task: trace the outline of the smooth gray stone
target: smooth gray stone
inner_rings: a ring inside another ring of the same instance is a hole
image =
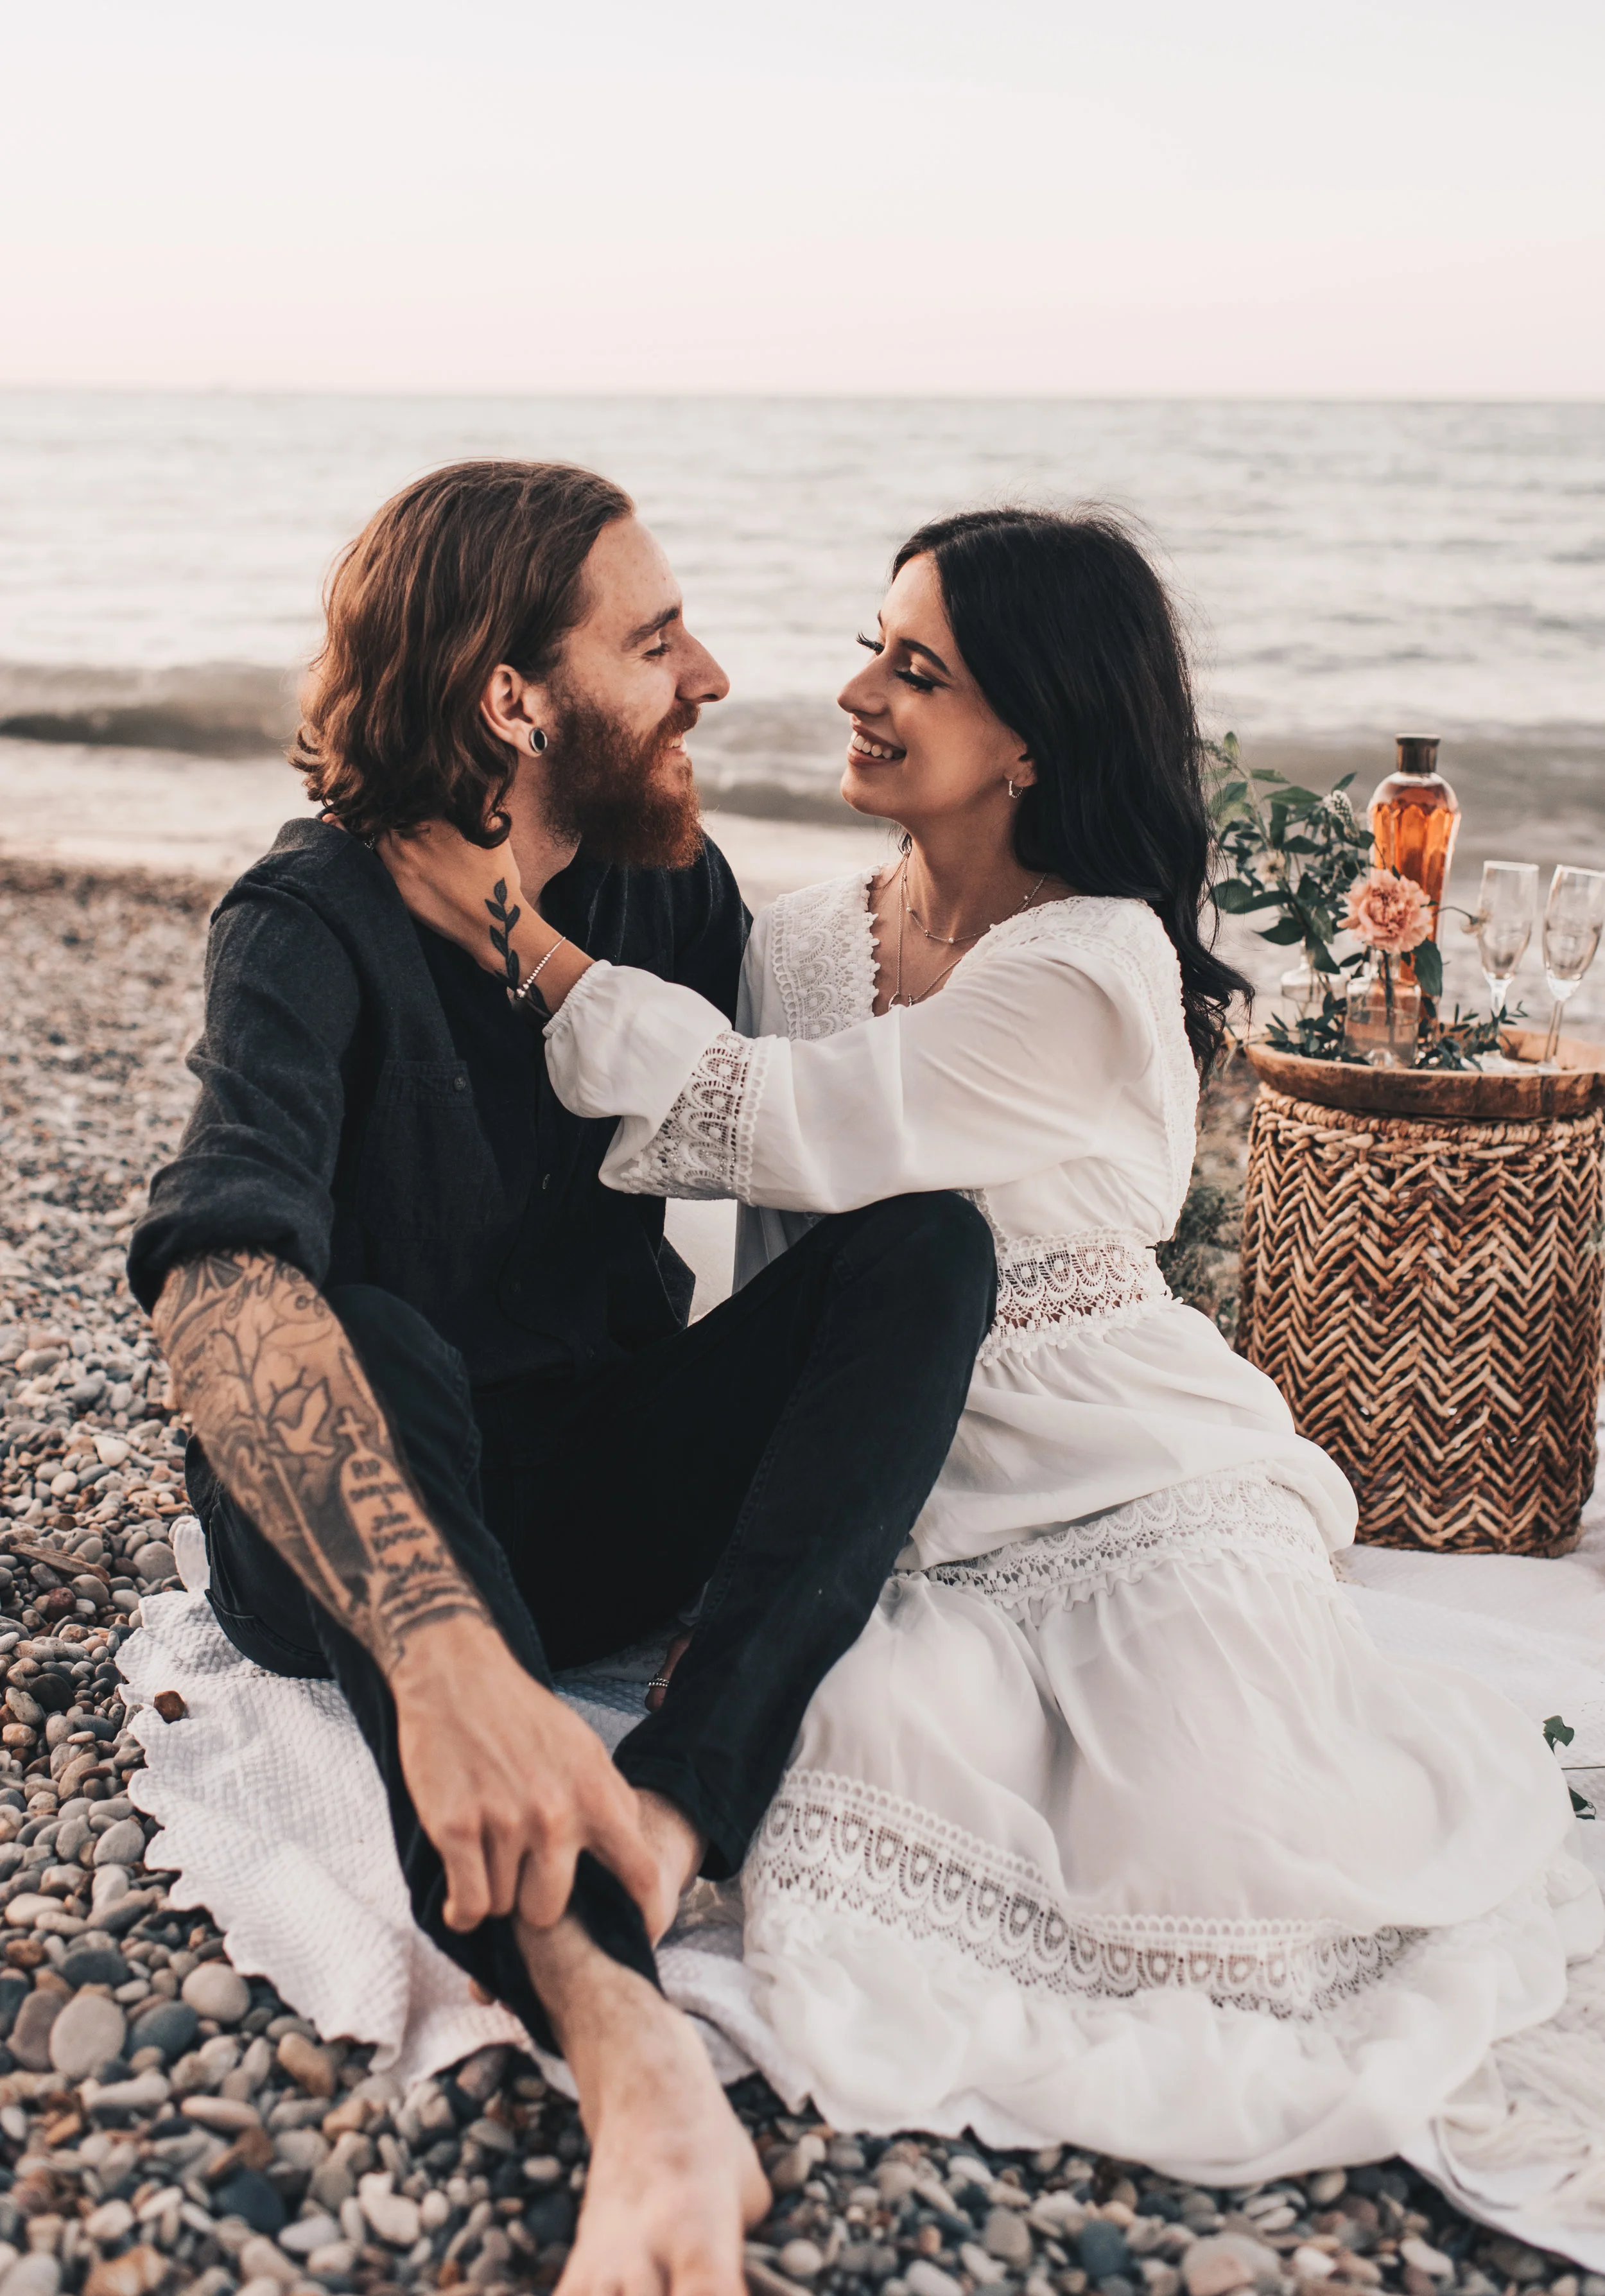
[[[189,1972],[182,1983],[182,1997],[203,2017],[209,2017],[225,2026],[236,2023],[250,2012],[250,1994],[247,1981],[220,1959],[201,1964]]]
[[[30,2072],[43,2072],[51,2069],[50,2043],[53,2026],[66,2005],[66,1997],[59,1993],[34,1990],[20,2007],[7,2044],[16,2062]]]
[[[130,1980],[132,1971],[121,1953],[109,1944],[93,1946],[80,1939],[70,1949],[60,1968],[64,1981],[75,1990],[86,1985],[103,1985],[114,1989]]]
[[[98,2067],[120,2054],[126,2035],[126,2021],[119,2005],[98,1993],[80,1993],[68,2002],[54,2021],[49,2035],[49,2057],[55,2070],[75,2082],[85,2079]]]
[[[54,2255],[31,2253],[18,2258],[0,2282],[0,2296],[56,2296],[61,2285],[61,2267]]]
[[[132,2029],[129,2038],[133,2051],[151,2046],[160,2048],[167,2062],[172,2062],[192,2046],[198,2034],[200,2020],[196,2009],[181,2000],[162,2001],[141,2016]]]
[[[131,1817],[120,1820],[98,1837],[94,1854],[96,1866],[115,1864],[131,1866],[143,1864],[144,1853],[144,1835],[137,1819]]]
[[[1131,2261],[1129,2245],[1119,2227],[1098,2218],[1085,2226],[1077,2241],[1079,2265],[1094,2282],[1124,2272]]]

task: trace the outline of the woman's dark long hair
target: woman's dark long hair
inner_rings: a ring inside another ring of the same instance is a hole
[[[1173,606],[1160,580],[1132,537],[1108,514],[1000,508],[966,512],[928,522],[897,553],[893,574],[918,555],[933,558],[956,644],[992,709],[1029,752],[1037,779],[1017,800],[1014,837],[1017,857],[1028,870],[1051,872],[1082,893],[1141,898],[1159,915],[1179,958],[1186,1030],[1195,1058],[1207,1070],[1222,1049],[1229,1001],[1251,985],[1216,955],[1200,926],[1208,898],[1213,841],[1201,778],[1201,745],[1187,660]]]

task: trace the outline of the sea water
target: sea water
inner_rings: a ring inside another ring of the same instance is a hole
[[[386,495],[431,466],[468,455],[561,456],[600,468],[627,487],[666,546],[685,591],[689,620],[731,674],[733,699],[708,715],[696,750],[708,788],[753,809],[816,813],[831,803],[842,745],[832,695],[856,666],[855,632],[872,623],[892,552],[915,524],[938,512],[985,503],[1105,504],[1138,524],[1177,594],[1192,643],[1207,720],[1276,761],[1315,751],[1380,777],[1397,731],[1442,734],[1444,766],[1488,831],[1605,849],[1605,412],[1601,405],[419,398],[0,393],[0,732],[236,755],[263,754],[292,722],[294,676],[316,640],[320,588],[336,553]]]

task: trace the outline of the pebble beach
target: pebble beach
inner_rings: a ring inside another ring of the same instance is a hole
[[[147,1594],[173,1584],[184,1435],[146,1324],[120,1279],[124,1250],[151,1169],[175,1144],[192,1093],[181,1054],[194,1033],[209,884],[15,857],[0,863],[0,2296],[278,2295],[386,2296],[394,2289],[550,2289],[561,2273],[584,2184],[587,2145],[575,2110],[521,2054],[495,2047],[402,2094],[349,2037],[319,2034],[258,1973],[236,1970],[206,1913],[174,1906],[168,1875],[144,1863],[155,1824],[137,1808],[143,1734],[187,1726],[176,1693],[134,1715],[124,1702],[118,1660]],[[1605,2281],[1471,2224],[1402,2162],[1332,2169],[1255,2190],[1208,2190],[1060,2148],[1021,2155],[920,2136],[858,2139],[790,2115],[757,2078],[732,2092],[759,2146],[776,2198],[747,2251],[753,2296],[1509,2296],[1519,2288],[1605,2296]],[[1230,1082],[1216,1094],[1200,1168],[1228,1202],[1246,1095]],[[1232,1250],[1217,1207],[1195,1248],[1206,1305],[1226,1304]]]

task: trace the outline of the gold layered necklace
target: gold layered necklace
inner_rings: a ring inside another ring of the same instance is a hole
[[[888,1007],[913,1007],[934,994],[962,959],[963,953],[998,924],[1030,907],[1052,873],[1044,872],[1014,908],[971,933],[948,937],[933,932],[913,909],[908,886],[909,855],[905,855],[898,873],[899,901],[896,986]],[[905,994],[903,983],[905,923],[910,918],[927,940],[960,950],[924,988],[917,994]]]

